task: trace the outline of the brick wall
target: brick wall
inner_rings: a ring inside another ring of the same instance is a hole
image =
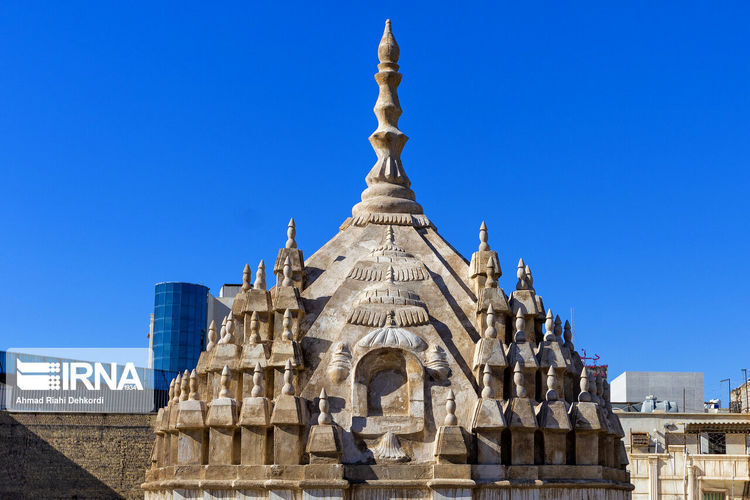
[[[152,426],[155,415],[112,414],[10,413],[0,410],[0,498],[144,498],[139,486],[145,480],[145,468],[150,465],[150,455],[154,438]]]

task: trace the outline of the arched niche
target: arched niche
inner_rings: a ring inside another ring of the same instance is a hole
[[[352,395],[352,431],[364,437],[374,437],[389,432],[399,435],[415,434],[424,431],[424,368],[418,357],[410,351],[396,347],[384,347],[370,350],[358,360],[354,368]]]

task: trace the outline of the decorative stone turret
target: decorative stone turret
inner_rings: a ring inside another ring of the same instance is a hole
[[[207,424],[210,428],[208,455],[208,464],[226,465],[239,463],[239,450],[235,448],[234,443],[235,432],[237,431],[237,403],[230,391],[230,369],[225,365],[220,376],[220,391],[217,397],[210,402],[207,419]]]
[[[306,423],[305,405],[302,399],[296,395],[292,381],[293,376],[291,360],[287,360],[283,378],[284,383],[280,395],[276,398],[271,419],[273,427],[273,436],[274,464],[285,465],[293,465],[301,463],[303,447],[302,437]]]
[[[495,327],[495,316],[493,307],[490,303],[486,317],[486,328],[484,331],[483,336],[476,345],[472,367],[477,379],[479,379],[486,366],[489,366],[496,376],[492,378],[498,382],[492,389],[497,394],[503,394],[503,388],[502,379],[504,375],[504,370],[508,365],[504,351],[504,347],[497,337],[497,331]]]
[[[367,177],[367,189],[335,236],[305,260],[297,246],[294,220],[287,226],[287,238],[274,263],[275,285],[268,289],[263,261],[257,266],[254,283],[250,266],[244,266],[242,288],[224,322],[210,326],[207,346],[193,373],[180,374],[170,386],[170,402],[156,414],[156,440],[144,486],[147,500],[176,498],[368,500],[409,497],[414,499],[597,498],[628,500],[631,487],[621,444],[622,429],[608,401],[608,383],[588,375],[572,343],[572,330],[544,307],[529,266],[521,260],[516,268],[516,287],[509,299],[503,290],[499,254],[490,248],[486,224],[479,228],[479,246],[469,262],[437,232],[416,201],[399,156],[407,139],[398,129],[398,50],[389,21],[379,47],[377,129],[369,138],[379,158]],[[327,198],[303,193],[314,204]]]
[[[436,440],[435,455],[438,464],[448,463],[455,464],[462,464],[466,463],[468,451],[464,440],[462,428],[457,423],[455,397],[453,391],[449,389],[445,404],[446,412],[446,416],[444,420],[444,425],[438,428]]]
[[[516,396],[509,399],[505,415],[507,424],[511,437],[511,465],[534,465],[535,438],[534,434],[537,427],[533,400],[528,397],[524,380],[524,373],[519,362],[515,364],[513,377]]]
[[[177,465],[202,465],[206,459],[204,446],[206,430],[206,404],[198,398],[197,376],[195,368],[189,376],[189,393],[180,403],[179,415],[176,426],[178,433]],[[183,376],[183,383],[188,376]]]
[[[247,264],[243,273],[243,282],[242,291],[235,297],[232,307],[232,315],[243,324],[241,344],[250,338],[252,326],[250,320],[254,314],[257,322],[257,333],[261,340],[257,342],[271,340],[273,331],[272,316],[273,309],[270,291],[266,290],[265,271],[265,263],[261,260],[256,271],[254,286],[251,283],[250,268]]]
[[[320,394],[318,403],[319,413],[317,420],[317,424],[311,428],[306,451],[309,455],[311,464],[322,464],[339,463],[342,452],[340,428],[333,423],[329,410],[328,397],[324,387]]]
[[[501,464],[501,434],[506,425],[503,409],[500,401],[495,398],[495,393],[493,389],[493,375],[489,365],[485,365],[483,372],[481,397],[477,401],[474,408],[471,429],[476,434],[477,464]]]
[[[549,388],[546,392],[545,399],[538,408],[537,415],[538,426],[542,431],[544,438],[544,464],[551,465],[562,465],[566,463],[568,451],[570,451],[566,443],[568,434],[572,428],[568,415],[569,407],[565,400],[560,401],[558,391],[554,388],[559,386],[557,380],[557,372],[554,366],[549,366],[546,379]]]
[[[537,332],[535,326],[538,317],[544,310],[537,298],[533,286],[533,280],[530,269],[520,258],[517,269],[517,280],[516,290],[511,293],[509,304],[513,316],[517,316],[519,309],[522,313],[525,321],[524,326],[527,340],[534,345],[542,339],[537,337]]]
[[[302,251],[297,248],[296,237],[296,227],[294,219],[291,218],[288,225],[287,232],[287,240],[284,247],[279,249],[278,255],[274,267],[274,273],[276,277],[277,284],[282,283],[286,280],[285,286],[293,285],[299,289],[303,288],[305,279],[305,275],[304,260]],[[287,263],[288,258],[291,272],[290,276],[284,275],[284,267]],[[291,283],[287,282],[291,278]]]
[[[240,462],[244,465],[263,465],[272,463],[271,451],[272,447],[270,431],[272,406],[270,400],[265,395],[263,371],[259,362],[255,366],[252,377],[252,390],[249,397],[244,397],[238,423],[241,428],[241,454]]]
[[[485,284],[489,276],[496,289],[497,281],[502,275],[500,264],[498,257],[497,252],[491,250],[488,241],[488,232],[484,220],[481,225],[479,234],[480,244],[478,250],[472,254],[470,265],[470,273],[469,277],[475,294],[479,296],[480,290],[487,288],[493,288]]]

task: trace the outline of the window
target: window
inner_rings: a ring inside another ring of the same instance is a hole
[[[726,454],[726,434],[719,432],[705,432],[700,434],[700,450],[701,454]]]
[[[703,500],[724,500],[725,498],[725,494],[724,492],[716,491],[704,491],[703,494]]]
[[[648,448],[650,444],[650,438],[648,433],[642,432],[633,432],[631,435],[631,448]]]

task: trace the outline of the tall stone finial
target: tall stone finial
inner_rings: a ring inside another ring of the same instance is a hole
[[[479,235],[480,243],[478,250],[481,251],[490,251],[490,247],[488,243],[488,233],[486,225],[484,221],[481,223]]]
[[[385,232],[383,245],[386,246],[391,246],[395,245],[395,236],[394,231],[392,225],[388,225]]]
[[[197,374],[194,368],[190,374],[189,385],[190,392],[189,396],[189,400],[198,400],[197,383]]]
[[[251,334],[249,340],[253,344],[257,344],[261,342],[261,339],[259,333],[259,319],[257,311],[253,311],[250,321],[250,330]]]
[[[251,397],[260,397],[264,394],[263,379],[263,372],[259,362],[256,362],[253,375],[253,387],[251,391]]]
[[[284,384],[281,391],[283,395],[289,395],[294,396],[295,391],[292,382],[292,365],[291,360],[287,360],[285,367],[283,378]]]
[[[385,281],[392,284],[395,280],[395,272],[393,268],[390,264],[386,270],[385,279]]]
[[[252,288],[251,281],[251,269],[249,265],[250,264],[246,264],[243,271],[243,275],[242,292],[248,292]]]
[[[173,378],[170,382],[168,393],[168,403],[171,404],[174,402],[175,398],[175,379]]]
[[[234,334],[234,326],[233,313],[230,311],[228,315],[225,317],[224,324],[222,328],[222,337],[219,339],[218,344],[228,344],[233,343],[234,339],[233,332]]]
[[[522,309],[519,307],[516,314],[515,324],[516,330],[514,337],[514,341],[517,343],[521,343],[526,341],[525,330],[525,320]]]
[[[572,339],[572,335],[571,326],[568,320],[567,319],[564,325],[564,331],[563,335],[564,339],[564,344],[570,348],[572,349],[573,348]]]
[[[455,414],[456,406],[454,393],[452,389],[449,389],[446,399],[446,403],[445,407],[447,412],[444,421],[444,425],[457,425],[457,418]]]
[[[554,328],[554,332],[555,336],[559,339],[562,338],[562,324],[559,315],[555,315]]]
[[[289,257],[287,256],[284,261],[283,266],[283,277],[282,286],[293,286],[292,273],[291,262]]]
[[[188,400],[189,392],[189,386],[190,372],[186,369],[182,375],[181,383],[180,401],[184,401]]]
[[[489,258],[487,265],[487,277],[485,283],[485,288],[495,288],[498,284],[495,278],[495,266],[492,258]]]
[[[180,400],[181,394],[181,380],[182,378],[180,373],[178,373],[178,374],[174,381],[175,381],[174,388],[174,396],[173,401],[176,405]]]
[[[285,245],[285,248],[298,248],[295,240],[296,234],[296,229],[295,222],[293,218],[291,218],[288,225],[287,234],[288,238]]]
[[[217,340],[217,330],[216,325],[214,320],[212,320],[209,327],[208,337],[209,341],[206,347],[206,351],[210,351],[216,346]]]
[[[331,416],[329,412],[329,404],[325,388],[322,388],[319,398],[319,405],[318,425],[329,425],[332,423]]]
[[[555,388],[557,387],[557,377],[554,365],[551,365],[548,370],[547,375],[547,384],[546,401],[558,401],[559,396]]]
[[[524,384],[524,375],[521,366],[521,364],[517,362],[514,368],[514,373],[513,377],[516,390],[516,394],[518,398],[523,398],[527,397],[527,391]]]
[[[258,265],[256,272],[254,287],[255,289],[264,290],[266,289],[266,283],[265,279],[266,277],[264,260],[261,260]]]
[[[518,263],[517,270],[517,280],[516,289],[519,290],[523,290],[528,289],[526,278],[525,266],[523,259],[524,258],[520,258]]]
[[[481,397],[487,399],[494,398],[494,391],[491,386],[493,377],[491,369],[489,365],[485,365],[483,372],[483,378],[482,380],[483,384],[483,388],[481,393]]]
[[[290,309],[286,309],[283,316],[282,325],[283,329],[282,334],[282,339],[289,341],[293,340],[293,334],[291,330],[291,320],[292,318]]]
[[[486,328],[484,334],[485,338],[497,338],[497,331],[495,327],[495,316],[494,309],[492,304],[490,304],[487,311],[486,324]]]
[[[584,366],[581,372],[579,385],[580,391],[578,398],[578,402],[591,402],[591,396],[589,392],[589,380],[588,375],[587,368]]]
[[[232,398],[229,390],[229,385],[230,373],[227,365],[225,365],[221,373],[220,383],[221,389],[219,393],[219,398]]]
[[[551,309],[548,309],[545,321],[545,331],[544,340],[549,342],[557,340],[554,333],[554,322],[552,313]]]
[[[384,32],[378,48],[379,70],[375,77],[380,89],[374,111],[378,121],[378,127],[369,139],[377,155],[377,161],[366,177],[367,188],[362,192],[362,201],[353,207],[353,216],[357,217],[373,213],[396,213],[423,214],[422,208],[415,200],[415,196],[410,187],[410,181],[404,170],[400,156],[408,137],[398,129],[398,120],[402,112],[397,95],[397,88],[401,80],[401,75],[398,71],[399,48],[392,33],[390,20],[386,20]]]
[[[596,395],[600,403],[604,402],[603,393],[604,393],[603,388],[603,378],[601,372],[597,370],[596,377],[595,375]]]
[[[528,288],[533,290],[533,278],[530,267],[531,266],[527,265],[525,267],[525,272],[527,283]]]

